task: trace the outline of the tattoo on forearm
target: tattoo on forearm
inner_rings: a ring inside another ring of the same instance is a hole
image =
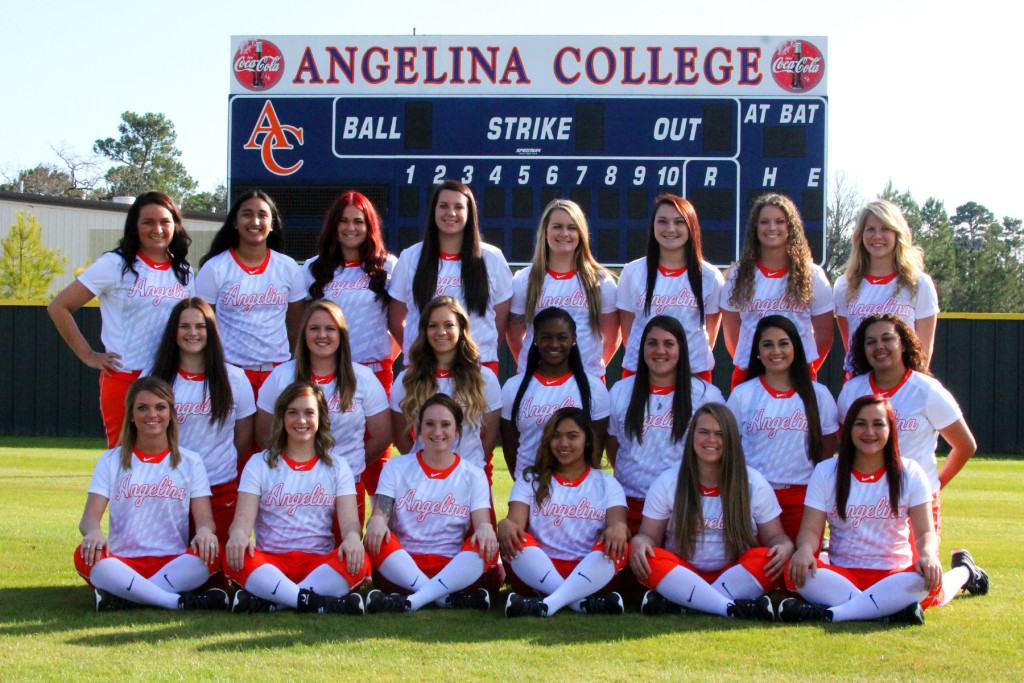
[[[393,510],[395,502],[394,498],[377,494],[377,504],[379,510],[386,520],[389,520]]]
[[[512,313],[509,317],[509,322],[513,324],[526,325],[526,318],[525,314],[518,314]]]

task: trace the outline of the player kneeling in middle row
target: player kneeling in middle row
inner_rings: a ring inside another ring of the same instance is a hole
[[[513,485],[507,518],[498,524],[498,536],[504,562],[513,578],[513,585],[524,584],[546,596],[542,599],[510,593],[505,610],[506,616],[549,616],[566,605],[576,612],[618,614],[623,612],[622,598],[617,592],[595,597],[625,565],[628,553],[625,497],[622,487],[611,475],[600,470],[593,431],[581,408],[565,407],[555,412],[545,427],[536,460]]]
[[[667,470],[654,481],[646,499],[640,531],[631,541],[630,565],[640,582],[652,589],[645,595],[641,610],[647,615],[690,610],[740,618],[772,620],[775,614],[766,592],[780,576],[793,551],[793,544],[785,534],[780,519],[781,509],[768,482],[757,471],[746,467],[735,417],[724,405],[709,402],[696,410],[688,428],[682,463],[677,471]],[[758,548],[758,537],[765,547]]]

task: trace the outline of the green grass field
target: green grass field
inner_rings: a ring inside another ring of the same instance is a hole
[[[943,496],[945,563],[950,549],[967,546],[992,577],[989,596],[957,599],[947,607],[928,611],[926,626],[897,628],[871,624],[825,626],[764,624],[696,616],[647,618],[634,611],[620,617],[587,617],[564,612],[548,620],[505,620],[497,605],[488,614],[426,610],[414,614],[337,617],[288,613],[238,616],[220,613],[170,613],[152,609],[95,614],[91,593],[73,570],[71,554],[79,539],[77,525],[93,465],[103,446],[99,442],[8,438],[0,451],[0,680],[45,679],[227,679],[245,675],[254,680],[313,679],[356,676],[369,680],[547,679],[873,679],[1024,680],[1024,620],[1018,599],[1024,587],[1024,461],[976,457]],[[510,480],[498,476],[495,489],[499,518],[503,516]]]

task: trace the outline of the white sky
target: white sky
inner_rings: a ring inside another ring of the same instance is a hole
[[[864,0],[846,3],[736,0],[705,2],[631,0],[618,4],[602,0],[522,0],[511,3],[444,3],[402,0],[357,3],[297,0],[226,3],[179,0],[173,3],[53,0],[45,4],[0,0],[0,44],[4,54],[3,100],[0,110],[0,168],[10,170],[56,160],[49,146],[65,142],[85,156],[96,138],[116,137],[121,111],[162,112],[174,122],[185,166],[205,191],[226,180],[227,110],[232,35],[278,35],[417,34],[828,35],[829,175],[844,169],[865,196],[875,196],[890,178],[922,202],[931,195],[942,199],[950,213],[967,200],[984,204],[998,216],[1024,217],[1024,193],[1020,191],[1024,138],[1019,131],[1018,26],[1006,6],[992,0],[915,2],[904,0]]]

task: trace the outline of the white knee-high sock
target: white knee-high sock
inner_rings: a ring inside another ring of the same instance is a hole
[[[805,585],[797,591],[804,599],[812,603],[833,606],[847,602],[862,593],[851,581],[841,574],[830,569],[818,567],[814,577],[808,572]]]
[[[722,616],[728,616],[728,607],[733,601],[717,591],[702,578],[694,572],[684,566],[676,566],[656,586],[656,591],[671,601],[688,608]]]
[[[300,587],[311,590],[321,595],[340,597],[348,594],[351,589],[348,580],[327,563],[317,567],[298,583]]]
[[[202,586],[210,577],[209,567],[197,556],[189,554],[184,554],[170,561],[151,578],[155,580],[160,576],[160,581],[156,581],[158,585],[174,592],[190,591]]]
[[[920,602],[927,596],[928,592],[923,578],[915,572],[902,572],[884,578],[845,603],[829,608],[833,615],[833,622],[870,619],[886,616],[895,613],[911,604]]]
[[[140,574],[119,559],[112,557],[106,557],[96,562],[90,573],[90,581],[94,587],[135,603],[149,605],[171,609],[177,609],[179,596],[177,592],[169,592]]]
[[[961,566],[944,573],[942,580],[942,597],[939,606],[944,606],[954,599],[961,589],[970,580],[970,573],[966,567]]]
[[[381,564],[378,570],[387,580],[400,587],[413,592],[425,585],[430,579],[421,571],[409,553],[402,548],[390,554]]]
[[[471,551],[461,551],[436,575],[421,588],[409,597],[410,608],[414,611],[451,593],[460,591],[471,585],[482,576],[484,569],[484,562],[478,553]]]
[[[755,599],[765,594],[764,589],[758,580],[746,569],[741,565],[737,564],[723,572],[716,580],[713,585],[714,589],[724,595],[731,601],[742,599]]]
[[[299,586],[293,582],[278,568],[272,564],[267,563],[256,568],[249,575],[244,586],[245,590],[254,595],[285,607],[296,608],[298,604]]]
[[[563,579],[548,556],[539,546],[528,546],[523,548],[515,558],[508,561],[508,565],[518,578],[532,588],[544,595],[550,595],[562,584]]]
[[[552,615],[564,606],[569,605],[575,611],[579,611],[579,604],[583,599],[605,587],[616,575],[615,563],[604,555],[602,551],[595,550],[582,559],[576,567],[557,589],[545,598],[544,602],[548,605],[548,616]]]

